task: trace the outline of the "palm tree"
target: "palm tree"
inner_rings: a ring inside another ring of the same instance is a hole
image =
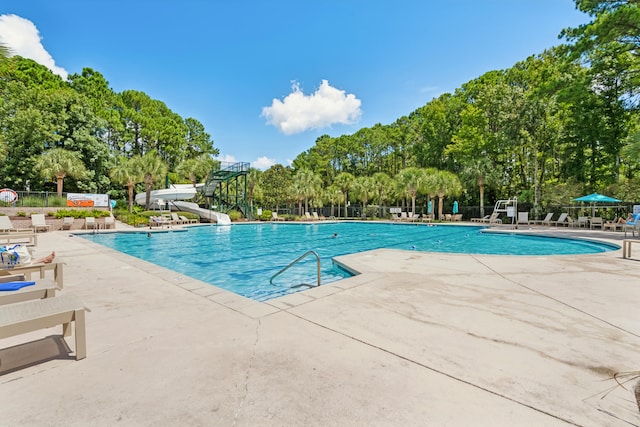
[[[416,167],[410,167],[401,170],[396,177],[399,188],[405,195],[411,198],[412,204],[412,214],[415,214],[415,204],[418,192],[419,192],[426,178],[424,170]]]
[[[304,185],[300,180],[294,179],[289,188],[289,192],[292,199],[296,201],[298,205],[298,213],[301,217],[303,215],[302,208],[302,203],[305,199],[306,189]]]
[[[40,173],[43,178],[55,177],[57,181],[57,192],[58,196],[62,197],[64,178],[68,176],[78,179],[86,175],[87,171],[82,160],[80,153],[67,150],[60,148],[54,148],[42,154],[37,158],[35,167]]]
[[[372,177],[373,185],[377,194],[378,198],[378,203],[383,213],[384,210],[384,202],[388,197],[392,190],[391,185],[391,179],[386,173],[382,172],[376,172]],[[382,215],[379,216],[382,217]]]
[[[145,205],[145,209],[149,211],[151,203],[150,195],[153,184],[159,179],[165,176],[167,172],[167,166],[163,159],[159,156],[155,150],[151,150],[146,153],[142,157],[138,157],[134,164],[135,172],[142,174],[143,180],[145,184],[146,194]]]
[[[457,195],[461,193],[462,189],[462,185],[458,177],[454,174],[448,171],[439,171],[435,177],[438,199],[438,206],[439,218],[443,219],[443,200],[445,195]]]
[[[353,175],[347,172],[342,172],[337,175],[333,183],[338,186],[342,192],[344,196],[344,218],[348,217],[347,216],[347,211],[346,206],[348,199],[348,193],[351,186],[354,180],[355,179]],[[339,214],[340,217],[340,211]]]
[[[365,176],[360,176],[354,180],[353,185],[353,190],[358,198],[362,203],[362,211],[361,215],[363,218],[366,217],[366,207],[369,199],[375,195],[375,189],[372,178]]]
[[[142,181],[143,178],[137,166],[138,158],[136,157],[129,159],[125,157],[118,157],[116,166],[110,171],[110,177],[113,182],[120,185],[126,186],[128,190],[129,210],[131,212],[133,211],[134,189],[135,184]]]
[[[325,190],[324,195],[325,199],[331,204],[331,216],[334,217],[334,205],[337,204],[339,206],[343,196],[343,194],[340,188],[334,185],[332,185]]]
[[[317,194],[321,184],[321,180],[319,176],[312,171],[306,168],[302,168],[295,173],[294,180],[299,182],[302,188],[302,194],[304,199],[305,205],[305,212],[308,212],[308,204],[309,198],[314,198]]]
[[[466,165],[462,172],[463,176],[467,177],[469,181],[473,181],[474,185],[478,185],[479,191],[480,217],[484,217],[484,198],[485,188],[489,181],[493,181],[493,175],[491,162],[485,157],[482,157],[475,159]]]

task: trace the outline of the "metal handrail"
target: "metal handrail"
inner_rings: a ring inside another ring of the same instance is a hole
[[[270,279],[270,284],[274,285],[273,284],[273,279],[281,274],[287,270],[295,264],[303,259],[312,253],[316,258],[317,262],[317,286],[321,286],[321,267],[320,258],[318,254],[313,250],[309,250],[295,260],[290,263],[285,267],[278,272],[273,275]],[[306,286],[312,286],[311,284]],[[299,284],[295,286],[300,286]]]

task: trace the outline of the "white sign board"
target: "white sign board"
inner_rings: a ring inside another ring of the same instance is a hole
[[[514,206],[508,206],[507,209],[507,217],[511,217],[511,218],[515,217],[515,211]]]
[[[402,212],[402,208],[393,208],[393,207],[389,209],[390,213],[394,213],[395,214],[400,213]]]
[[[67,206],[86,207],[109,207],[109,196],[106,194],[95,194],[73,193],[67,193]]]

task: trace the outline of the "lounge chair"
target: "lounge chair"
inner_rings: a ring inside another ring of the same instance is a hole
[[[632,231],[632,236],[636,235],[637,232],[640,237],[640,213],[635,213],[637,214],[633,214],[633,216],[632,220],[628,221],[624,225],[623,230],[625,234],[625,238],[626,236],[628,231]]]
[[[490,215],[485,215],[484,217],[480,218],[471,218],[471,222],[479,222],[481,223],[488,222]]]
[[[31,215],[32,227],[36,233],[40,230],[48,231],[50,229],[50,225],[46,224],[45,215],[43,214],[33,214]]]
[[[71,323],[75,321],[75,345],[76,361],[86,358],[86,341],[85,318],[85,306],[76,295],[61,295],[51,298],[47,298],[13,303],[0,306],[0,339],[61,325],[63,326],[62,333],[63,337],[71,336]]]
[[[110,215],[111,216],[104,217],[104,228],[106,229],[110,229],[115,228],[115,219],[114,217]]]
[[[517,222],[516,225],[524,224],[525,225],[529,225],[529,212],[518,212]]]
[[[589,220],[590,228],[590,229],[594,229],[594,228],[598,227],[601,229],[603,229],[603,221],[602,217],[593,217]]]
[[[62,226],[62,230],[70,230],[74,223],[74,221],[75,221],[73,217],[64,217],[63,220]]]
[[[586,216],[579,216],[577,221],[577,225],[580,229],[580,227],[584,227],[586,228],[589,222],[589,218]]]
[[[499,212],[493,212],[489,217],[487,221],[486,221],[489,225],[502,224],[502,220],[499,217]]]
[[[173,224],[180,225],[185,223],[178,217],[177,213],[171,213],[171,219],[173,223]]]
[[[4,291],[0,292],[0,306],[8,304],[36,299],[49,298],[54,297],[56,290],[60,290],[52,279],[37,279],[33,285],[28,285],[12,291]],[[4,284],[18,283],[23,282],[29,282],[22,273],[17,275],[0,276],[0,288]]]
[[[402,211],[400,214],[399,220],[402,221],[407,221],[408,219],[408,217],[407,212]]]
[[[0,269],[0,278],[8,275],[21,274],[25,276],[27,280],[31,280],[32,274],[34,273],[38,273],[40,279],[45,279],[46,272],[53,271],[53,279],[56,283],[58,288],[63,290],[63,263],[59,262],[54,262],[50,263],[40,263],[17,266],[9,270]]]
[[[557,221],[550,221],[550,224],[552,224],[556,226],[561,225],[563,226],[568,223],[566,221],[568,217],[568,213],[561,213]]]
[[[310,214],[309,212],[305,212],[305,219],[309,221],[312,219]]]
[[[277,212],[273,211],[275,212],[272,212],[272,221],[284,221],[284,218],[279,218]]]
[[[462,221],[463,215],[461,214],[454,214],[452,219],[454,222],[458,222]]]
[[[444,216],[444,220],[450,222],[452,221],[452,214],[445,214]]]
[[[185,224],[198,223],[198,220],[196,219],[190,219],[184,216],[179,216],[179,217],[182,221]]]
[[[37,246],[37,233],[30,229],[28,231],[18,232],[14,232],[0,233],[0,244],[23,243],[32,246]]]
[[[319,217],[317,213],[317,212],[314,211],[312,214],[313,215],[313,219],[317,221],[318,219],[319,221]]]
[[[87,229],[97,229],[97,223],[95,217],[86,217],[85,220],[84,228]]]
[[[0,232],[21,232],[32,231],[32,229],[28,228],[16,229],[8,216],[2,215],[0,217]]]
[[[423,214],[421,218],[421,221],[424,222],[429,222],[433,221],[433,215],[431,214]]]
[[[547,214],[544,219],[540,220],[530,220],[529,223],[533,225],[550,225],[551,220],[554,214],[552,213],[547,213]]]

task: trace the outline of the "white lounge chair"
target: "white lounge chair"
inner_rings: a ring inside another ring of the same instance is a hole
[[[589,222],[589,220],[587,216],[579,216],[577,221],[577,225],[580,229],[580,227],[584,227],[586,228]]]
[[[561,213],[557,221],[550,221],[550,224],[552,224],[556,226],[560,225],[564,226],[564,225],[569,223],[567,223],[568,213]]]
[[[75,219],[72,217],[64,217],[63,220],[62,226],[62,230],[70,230],[74,223]]]
[[[179,217],[182,221],[185,224],[198,223],[198,220],[196,219],[190,219],[184,216],[179,216]]]
[[[52,279],[36,279],[34,285],[25,286],[19,289],[12,291],[4,291],[0,292],[0,305],[12,304],[17,302],[54,297],[56,290],[60,289]],[[18,274],[16,275],[0,276],[0,287],[4,283],[26,281],[28,281],[23,274]]]
[[[485,215],[484,217],[480,218],[471,218],[471,222],[479,222],[481,223],[488,222],[490,215]]]
[[[319,218],[317,212],[314,211],[312,214],[313,215],[313,219],[315,220],[319,220]]]
[[[32,227],[36,233],[40,230],[48,231],[50,229],[50,225],[46,223],[45,216],[44,214],[33,214],[31,215]]]
[[[47,298],[13,303],[0,306],[0,339],[61,325],[63,326],[62,333],[63,337],[71,336],[71,323],[75,321],[75,345],[76,361],[86,358],[86,341],[85,318],[85,306],[76,295],[61,295],[51,298]]]
[[[516,225],[522,224],[527,225],[529,225],[529,212],[518,212],[517,223]]]
[[[32,231],[32,229],[30,228],[16,229],[8,216],[2,215],[0,215],[0,232],[19,232]]]
[[[277,212],[273,211],[275,212],[272,212],[272,221],[284,221],[284,218],[279,218]]]
[[[115,218],[111,215],[104,218],[104,228],[107,229],[115,228]]]
[[[594,228],[598,227],[601,229],[603,229],[603,225],[604,225],[602,217],[593,217],[589,220],[590,228],[590,229],[594,229]]]
[[[95,217],[86,217],[85,220],[85,229],[97,229],[97,225]]]
[[[173,223],[177,225],[180,225],[185,223],[178,217],[177,213],[171,213],[171,218]]]
[[[305,219],[310,221],[312,219],[310,214],[309,212],[305,212]]]

